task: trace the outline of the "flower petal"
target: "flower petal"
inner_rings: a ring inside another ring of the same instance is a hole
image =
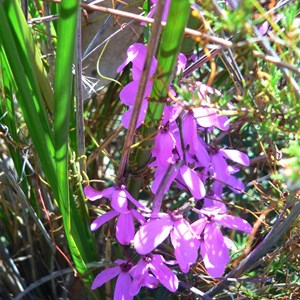
[[[245,166],[249,166],[250,165],[250,161],[248,156],[244,153],[237,150],[231,149],[220,149],[219,152],[224,157],[240,164]]]
[[[169,168],[160,167],[160,166],[155,170],[154,180],[152,184],[152,191],[155,195],[157,193],[160,187],[162,181],[168,169]],[[164,195],[169,189],[172,183],[176,177],[178,173],[179,169],[175,169],[173,173],[169,176],[168,181],[165,186],[164,193],[163,191]]]
[[[223,235],[218,227],[215,223],[207,223],[204,233],[204,242],[201,243],[201,253],[206,269],[210,276],[214,277],[218,277],[222,276],[225,270],[227,264],[230,258],[229,255],[228,250],[224,241]]]
[[[130,211],[133,217],[137,219],[138,222],[142,225],[146,222],[145,217],[141,214],[135,210],[133,209],[130,210]]]
[[[172,292],[175,292],[178,288],[179,282],[177,277],[173,272],[172,270],[167,267],[164,263],[164,258],[160,255],[153,255],[152,261],[149,267],[152,272],[155,276],[166,288]]]
[[[140,127],[145,118],[147,109],[148,107],[148,101],[144,100],[142,103],[142,107],[141,108],[136,126],[136,128]],[[122,123],[125,128],[128,129],[130,122],[131,117],[133,109],[133,107],[131,107],[123,114],[122,119]]]
[[[128,211],[128,205],[127,196],[124,190],[120,189],[118,190],[117,190],[113,193],[112,198],[111,205],[113,209],[120,213],[124,213]]]
[[[199,176],[196,172],[188,167],[188,166],[185,165],[180,168],[180,173],[185,183],[188,187],[192,195],[197,199],[202,199],[205,195],[206,191],[204,185]]]
[[[168,236],[170,232],[173,227],[173,222],[169,216],[159,219],[151,220],[146,223],[140,227],[134,238],[134,246],[136,250],[139,254],[147,254],[150,252],[163,242]]]
[[[133,239],[135,231],[133,218],[130,212],[126,213],[121,213],[118,218],[118,220],[116,226],[116,237],[120,244],[125,245],[129,245]]]
[[[171,232],[171,241],[174,248],[174,253],[179,265],[182,272],[187,273],[189,270],[191,265],[197,261],[198,255],[199,244],[193,231],[189,223],[183,218],[182,218],[174,223],[174,228]]]
[[[234,216],[225,214],[223,215],[218,215],[214,217],[214,221],[219,224],[220,224],[225,227],[232,229],[243,231],[247,233],[251,233],[252,231],[252,226],[245,220],[241,218]]]
[[[129,292],[129,288],[132,282],[131,278],[128,272],[121,272],[118,277],[116,282],[114,294],[114,300],[131,300],[133,299],[133,295],[132,297]]]
[[[118,215],[119,213],[114,210],[110,211],[97,218],[92,222],[91,227],[91,231],[94,231],[101,227],[102,225]]]
[[[135,102],[138,88],[139,84],[139,81],[132,81],[123,87],[119,95],[121,102],[128,106],[133,106]]]
[[[128,200],[130,200],[137,208],[146,212],[150,212],[151,210],[145,206],[140,203],[134,198],[132,196],[127,190],[124,190],[127,196]]]
[[[184,139],[185,146],[185,148],[188,144],[190,148],[190,152],[194,154],[197,152],[198,148],[198,140],[197,125],[195,120],[192,114],[190,113],[188,113],[185,117],[182,122],[182,127]]]
[[[115,189],[114,187],[105,188],[104,190],[100,191],[97,190],[90,186],[86,186],[84,189],[84,193],[87,198],[92,201],[94,201],[100,199],[104,197],[110,198],[112,194]]]
[[[171,163],[173,158],[173,152],[172,152],[175,147],[176,142],[173,136],[169,131],[165,132],[160,131],[157,136],[155,142],[155,149],[152,150],[155,154],[157,161],[160,165],[164,167],[168,167],[169,163]]]
[[[93,290],[97,288],[102,286],[105,283],[109,281],[121,273],[121,269],[120,266],[117,266],[104,270],[99,274],[98,274],[94,280],[92,285],[91,288]]]
[[[207,224],[207,220],[206,217],[205,217],[198,219],[198,220],[191,224],[191,226],[193,230],[197,237],[197,238],[201,238],[200,237],[204,229],[206,224]]]
[[[225,236],[222,238],[224,238],[224,242],[227,248],[233,251],[237,251],[237,248],[232,240]]]
[[[122,71],[129,62],[132,62],[136,64],[139,64],[139,60],[141,57],[145,57],[147,49],[143,44],[139,43],[134,43],[128,48],[127,53],[127,57],[123,63],[118,67],[117,71],[118,73]]]

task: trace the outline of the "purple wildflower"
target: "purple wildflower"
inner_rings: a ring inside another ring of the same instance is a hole
[[[94,231],[100,228],[104,224],[114,218],[118,217],[116,225],[116,237],[120,244],[127,245],[131,243],[134,237],[135,232],[134,219],[135,217],[141,225],[145,222],[145,218],[138,212],[132,208],[128,208],[128,199],[137,207],[145,211],[149,211],[146,207],[142,205],[136,200],[131,196],[124,186],[118,187],[111,187],[107,188],[100,192],[96,190],[90,186],[86,186],[84,190],[85,194],[89,199],[93,201],[105,197],[112,199],[112,204],[113,210],[106,213],[96,218],[91,225],[91,230]]]
[[[149,253],[162,243],[170,234],[172,244],[174,248],[174,253],[177,261],[181,269],[185,273],[189,271],[190,265],[196,261],[198,256],[197,250],[199,246],[198,242],[190,225],[183,217],[183,215],[170,212],[168,214],[164,213],[158,213],[156,219],[152,218],[141,226],[134,238],[134,246],[137,252],[144,255]]]
[[[251,233],[252,229],[251,225],[246,221],[238,217],[224,213],[224,207],[220,206],[212,206],[214,205],[205,207],[200,210],[201,214],[200,219],[196,221],[191,225],[194,231],[197,235],[200,242],[200,250],[203,261],[208,273],[213,277],[218,277],[222,276],[228,263],[230,258],[227,245],[232,246],[228,240],[225,240],[218,225],[221,225],[225,227]]]
[[[140,213],[133,209],[131,209],[124,213],[119,213],[114,210],[108,212],[98,217],[92,222],[91,226],[91,230],[94,231],[100,228],[104,224],[114,218],[118,217],[116,225],[116,237],[120,244],[125,245],[129,245],[133,241],[135,232],[134,219],[135,217],[142,225],[145,221],[145,219]]]
[[[235,167],[229,166],[225,160],[225,158],[233,161],[245,166],[249,166],[250,161],[247,155],[237,150],[227,149],[220,149],[211,156],[211,160],[213,168],[213,174],[211,174],[215,180],[213,188],[217,194],[221,194],[224,184],[227,184],[232,191],[236,193],[240,193],[245,189],[243,182],[231,175],[239,171],[239,169]]]
[[[135,101],[145,60],[147,51],[147,47],[143,44],[135,43],[128,48],[127,53],[127,57],[117,70],[118,72],[122,71],[125,66],[130,62],[132,62],[132,73],[133,81],[124,86],[120,93],[120,100],[126,105],[130,108],[123,114],[122,118],[122,122],[125,128],[128,128],[134,105]],[[146,86],[144,97],[138,119],[137,124],[137,128],[141,125],[145,118],[148,106],[147,98],[151,92],[153,83],[152,80],[149,80]],[[150,71],[150,77],[154,75],[157,65],[157,61],[154,57],[153,59]]]
[[[165,193],[169,189],[173,181],[174,181],[176,177],[181,187],[187,187],[195,199],[202,199],[205,195],[206,192],[204,184],[201,179],[198,173],[194,170],[185,165],[182,165],[174,171],[168,179],[168,181],[165,187]],[[167,169],[163,167],[157,167],[155,174],[155,178],[152,185],[152,190],[154,194],[157,192],[162,180],[164,177]]]
[[[120,300],[118,299],[127,300],[132,300],[133,296],[130,295],[128,287],[131,285],[132,281],[131,277],[129,273],[130,269],[131,269],[133,265],[123,260],[118,259],[114,262],[118,265],[117,266],[107,269],[98,274],[94,280],[91,289],[93,290],[100,287],[105,283],[116,277],[117,277],[114,294],[114,300]]]
[[[84,189],[84,192],[86,196],[89,200],[94,201],[103,198],[103,197],[111,199],[111,205],[114,210],[120,213],[124,213],[128,212],[129,208],[128,207],[128,200],[138,208],[144,211],[150,211],[146,207],[141,204],[135,199],[134,199],[126,189],[124,185],[120,186],[115,185],[115,186],[107,188],[101,191],[99,191],[90,186],[86,186]]]
[[[133,279],[132,283],[130,287],[130,295],[137,295],[139,292],[141,287],[156,288],[159,282],[172,292],[175,292],[178,288],[179,283],[178,279],[171,269],[166,266],[166,262],[162,255],[156,254],[149,254],[142,257],[139,261],[130,271],[130,273]],[[151,273],[148,272],[151,271]]]

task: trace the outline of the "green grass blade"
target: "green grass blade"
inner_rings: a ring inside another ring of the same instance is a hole
[[[69,140],[70,111],[73,94],[73,81],[74,77],[72,71],[73,65],[76,34],[78,10],[78,0],[63,0],[61,4],[60,18],[58,22],[58,40],[56,60],[56,69],[54,91],[54,129],[55,159],[58,187],[58,200],[64,222],[65,231],[70,251],[77,270],[81,275],[88,271],[87,263],[95,259],[95,253],[93,245],[91,232],[87,228],[86,222],[83,222],[74,201],[74,196],[70,197],[69,188],[68,154]],[[91,275],[87,275],[85,279],[90,284],[93,279]]]
[[[46,177],[49,183],[52,187],[56,187],[56,182],[55,167],[53,158],[54,154],[53,138],[43,96],[38,78],[40,73],[36,71],[38,69],[35,51],[39,51],[33,48],[33,43],[30,32],[25,20],[19,4],[16,0],[12,1],[6,0],[0,5],[0,17],[1,21],[0,32],[0,41],[2,45],[14,79],[17,90],[17,99],[34,145],[39,157]]]

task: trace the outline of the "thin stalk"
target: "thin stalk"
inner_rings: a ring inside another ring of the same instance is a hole
[[[77,157],[79,158],[80,172],[83,171],[85,172],[85,164],[83,158],[85,154],[85,146],[84,123],[84,119],[83,114],[84,110],[83,105],[84,100],[83,97],[82,62],[82,55],[81,32],[81,15],[79,12],[78,16],[77,25],[76,54],[77,52],[76,59],[76,73],[75,71],[76,79],[76,122],[77,144]]]
[[[173,0],[171,2],[167,24],[163,32],[158,54],[158,66],[156,72],[152,90],[149,100],[148,108],[145,121],[145,124],[142,129],[143,142],[142,147],[137,150],[134,160],[134,166],[139,170],[145,167],[151,159],[151,150],[154,144],[153,140],[158,129],[163,112],[164,104],[168,94],[168,89],[170,85],[177,62],[178,55],[181,47],[185,29],[190,13],[190,5],[188,1]],[[143,181],[142,176],[137,178],[131,178],[129,184],[129,189],[133,196],[137,197]],[[152,139],[148,139],[151,135]]]
[[[165,5],[165,0],[158,2],[156,9],[155,19],[152,30],[150,40],[148,45],[146,57],[136,98],[131,119],[128,130],[126,135],[122,153],[121,161],[119,170],[117,178],[120,180],[124,175],[125,170],[129,156],[130,152],[130,148],[134,139],[134,135],[139,114],[144,97],[147,83],[149,81],[150,73],[150,69],[152,64],[153,58],[156,52],[162,26],[161,23],[162,18]]]

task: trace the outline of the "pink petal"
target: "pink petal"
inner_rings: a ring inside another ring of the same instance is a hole
[[[135,59],[138,57],[145,57],[146,53],[146,46],[145,46],[142,44],[138,43],[134,43],[128,48],[127,53],[127,57],[123,63],[118,67],[117,71],[118,73],[122,71],[129,62],[135,62],[135,64],[139,64],[139,59]]]
[[[186,66],[187,60],[186,56],[182,53],[179,53],[178,58],[177,65],[177,69],[176,74],[178,75],[182,72],[183,72]]]
[[[98,274],[94,280],[92,285],[91,288],[93,290],[97,288],[102,286],[105,283],[109,281],[121,273],[121,269],[119,266],[115,266],[115,267],[110,268],[103,271],[99,274]]]
[[[190,225],[186,220],[182,218],[174,223],[174,228],[171,232],[171,241],[175,251],[175,256],[182,272],[187,273],[189,270],[191,265],[197,261],[198,255],[198,251],[199,245],[195,235]]]
[[[171,132],[164,132],[160,131],[157,136],[155,142],[157,152],[156,157],[157,161],[161,166],[166,167],[172,162],[173,156],[173,152],[172,152],[175,147],[176,142],[174,138],[170,133]]]
[[[196,172],[188,167],[188,166],[185,165],[180,168],[180,173],[185,183],[188,187],[192,195],[197,199],[202,199],[205,195],[206,191],[204,185],[199,176]]]
[[[114,210],[110,211],[97,218],[92,222],[91,227],[91,231],[94,231],[101,227],[102,225],[110,220],[115,217],[118,216],[119,213]]]
[[[94,201],[100,199],[104,197],[110,198],[112,194],[115,189],[114,187],[110,187],[105,189],[101,191],[99,191],[90,186],[86,186],[84,189],[84,192],[86,196],[89,200]]]
[[[223,235],[217,225],[213,223],[207,223],[204,233],[204,242],[201,243],[201,253],[206,269],[210,276],[215,277],[221,277],[225,270],[227,264],[230,258],[229,255],[228,250],[224,241]]]
[[[164,241],[168,236],[173,227],[173,222],[169,215],[165,217],[160,219],[151,220],[146,223],[140,227],[134,238],[134,246],[136,250],[140,254],[148,254]]]
[[[268,21],[264,21],[259,27],[259,33],[260,31],[261,35],[265,35],[268,31],[270,27],[270,25]]]
[[[152,261],[149,267],[152,272],[155,276],[166,288],[172,292],[175,292],[178,288],[179,283],[178,279],[171,269],[169,269],[164,263],[164,261],[161,255],[153,255]]]
[[[207,221],[206,217],[205,217],[198,219],[198,220],[191,224],[191,226],[194,232],[197,237],[197,238],[201,238],[200,237],[207,223]]]
[[[145,217],[135,210],[133,209],[130,210],[130,211],[133,217],[137,219],[137,220],[142,226],[146,221]]]
[[[188,144],[190,146],[190,150],[192,153],[196,153],[198,149],[198,140],[197,125],[195,120],[192,114],[190,113],[188,113],[185,117],[182,122],[182,127],[185,145],[184,144],[185,148]]]
[[[252,226],[245,220],[241,218],[234,216],[225,214],[223,215],[219,215],[215,216],[214,221],[219,224],[220,224],[225,227],[232,229],[243,231],[247,233],[251,233],[252,231]]]
[[[124,190],[127,196],[128,200],[130,200],[137,208],[146,212],[149,212],[152,211],[145,206],[140,203],[135,199],[132,197],[130,193],[126,190]]]
[[[144,276],[144,281],[143,285],[148,288],[152,289],[157,288],[159,283],[157,279],[151,274],[146,274],[148,275]]]
[[[208,215],[212,214],[216,215],[216,214],[227,213],[227,208],[225,204],[226,203],[223,203],[219,197],[215,195],[211,195],[212,198],[204,198],[204,201],[203,206],[201,210],[201,212]],[[210,210],[210,214],[205,212],[209,212]],[[214,210],[216,211],[211,211]],[[217,210],[217,213],[216,212]]]
[[[224,238],[224,242],[227,248],[233,251],[237,251],[237,249],[233,241],[227,237],[226,236],[222,237]]]
[[[136,128],[140,127],[145,118],[147,109],[148,107],[148,101],[144,100],[142,104],[142,106],[139,115],[137,123]],[[122,123],[125,128],[128,129],[130,122],[131,117],[133,109],[131,106],[123,115],[122,118]]]
[[[129,292],[129,288],[132,282],[131,278],[128,272],[121,272],[118,277],[116,282],[114,294],[114,300],[131,300],[133,299],[133,295],[132,297]]]
[[[128,205],[127,196],[124,190],[117,190],[113,193],[112,198],[111,205],[113,209],[120,213],[124,213],[128,211]]]
[[[201,166],[208,167],[210,163],[210,156],[209,156],[207,151],[205,147],[206,144],[205,143],[201,138],[200,136],[197,137],[198,141],[197,143],[198,145],[198,151],[196,152],[196,156],[199,161],[199,165]]]
[[[138,88],[139,84],[139,81],[133,81],[124,86],[120,92],[119,96],[122,103],[128,106],[133,106],[135,102]]]
[[[244,153],[237,150],[229,149],[220,149],[219,152],[224,157],[240,164],[245,166],[249,166],[250,165],[250,161],[248,156]]]
[[[156,288],[157,287],[159,283],[157,279],[151,274],[147,273],[143,273],[145,274],[140,274],[132,279],[134,280],[130,286],[129,294],[133,296],[137,295],[140,291],[141,287],[145,286],[146,287],[152,289]]]
[[[118,218],[118,220],[116,226],[116,237],[120,244],[125,245],[129,245],[133,239],[134,237],[135,230],[133,218],[130,212],[126,213],[121,213]]]
[[[155,195],[157,193],[163,179],[167,171],[167,168],[162,167],[158,167],[156,170],[153,183],[152,184],[152,191]],[[178,173],[178,170],[176,170],[169,176],[166,186],[165,184],[164,194],[168,191],[172,183],[176,177]]]
[[[199,125],[205,128],[210,128],[208,127],[214,126],[224,131],[228,130],[229,128],[229,122],[227,117],[225,116],[219,116],[214,108],[206,107],[199,107],[194,109],[193,108],[194,115]]]
[[[214,174],[213,175],[215,179],[220,180],[223,184],[230,176],[230,175],[228,171],[228,165],[227,163],[220,153],[215,153],[217,154],[212,155],[211,159],[214,170]]]
[[[147,273],[148,267],[146,262],[144,258],[146,257],[145,255],[145,257],[141,257],[135,266],[133,266],[129,272],[132,277],[134,278],[140,274],[144,274]]]
[[[230,175],[226,180],[225,182],[232,191],[238,194],[242,193],[244,191],[245,187],[244,183],[240,180],[236,178],[235,177]]]

